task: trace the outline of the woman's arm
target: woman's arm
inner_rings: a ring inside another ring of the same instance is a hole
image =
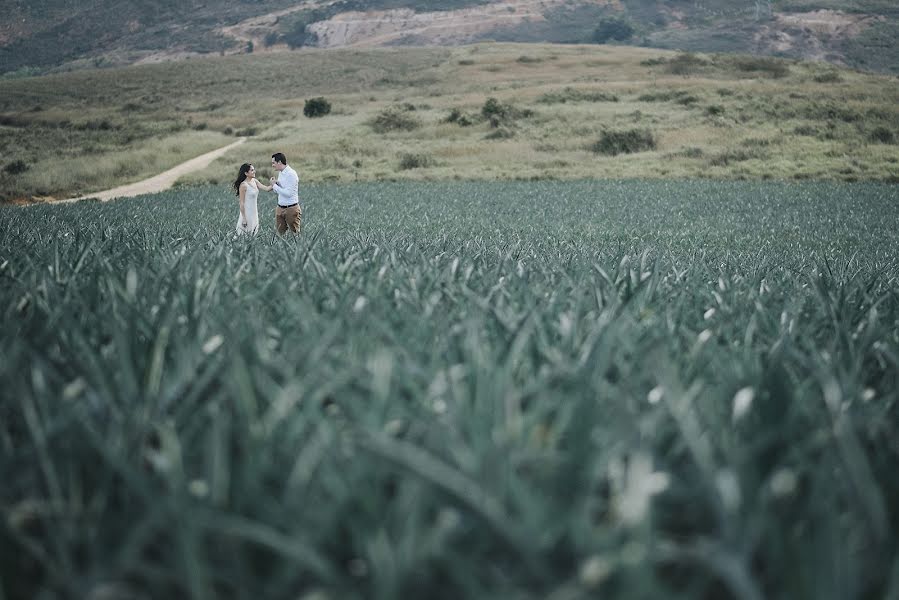
[[[273,188],[273,186],[267,186],[257,179],[255,179],[256,184],[258,188],[263,190],[264,191],[271,191]]]
[[[242,222],[243,226],[247,226],[247,218],[245,208],[245,200],[247,183],[243,182],[240,186],[239,191],[239,199],[240,213],[242,218]]]

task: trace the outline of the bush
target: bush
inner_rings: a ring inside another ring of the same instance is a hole
[[[572,102],[619,102],[618,96],[602,92],[586,91],[567,87],[562,90],[557,92],[551,92],[544,94],[537,99],[537,103],[552,104]]]
[[[682,150],[674,154],[674,156],[678,156],[686,158],[696,159],[704,156],[704,152],[701,148],[697,147],[687,147]]]
[[[422,154],[405,153],[401,155],[399,166],[400,170],[406,170],[429,167],[435,164],[434,160],[428,155]]]
[[[369,124],[376,133],[384,133],[392,131],[410,131],[418,128],[422,124],[414,117],[409,115],[408,111],[404,111],[396,107],[391,107],[378,114]]]
[[[272,31],[267,34],[264,39],[264,44],[267,48],[276,44],[281,40],[280,35],[276,32]]]
[[[738,70],[746,72],[757,72],[766,74],[773,78],[783,78],[789,74],[789,68],[783,61],[768,57],[748,57],[736,59],[734,64]]]
[[[632,129],[621,131],[603,131],[600,138],[591,148],[594,153],[614,156],[620,154],[633,153],[656,149],[656,140],[651,131],[644,129]]]
[[[842,77],[838,72],[834,71],[828,71],[814,76],[813,80],[818,83],[838,83],[842,81]]]
[[[516,119],[528,117],[534,115],[533,111],[526,109],[518,109],[509,104],[502,104],[495,98],[492,97],[487,99],[481,110],[481,115],[490,122],[491,127],[496,128],[503,124],[508,124]]]
[[[646,59],[642,60],[639,64],[642,66],[646,66],[648,67],[664,65],[668,63],[668,59],[664,57],[652,57],[654,58]]]
[[[636,100],[643,102],[657,102],[674,101],[680,104],[687,105],[697,102],[698,98],[683,90],[668,90],[652,93],[646,93],[639,96]]]
[[[695,72],[704,66],[708,65],[708,61],[690,52],[679,54],[675,57],[669,60],[666,70],[672,74],[685,76]]]
[[[886,144],[892,144],[896,143],[896,137],[892,131],[886,127],[882,126],[877,126],[869,134],[869,139],[874,142]]]
[[[713,166],[727,166],[732,163],[741,162],[756,158],[760,156],[758,151],[743,149],[728,149],[710,158],[709,164]]]
[[[490,97],[485,102],[482,108],[481,112],[484,117],[488,119],[493,116],[501,116],[506,113],[506,108],[496,98]]]
[[[303,114],[309,118],[315,118],[325,116],[331,112],[331,103],[322,97],[317,97],[315,98],[307,99],[304,105]]]
[[[486,135],[484,139],[491,140],[497,140],[508,139],[514,137],[515,133],[510,129],[502,126],[498,126],[498,127]]]
[[[592,40],[596,43],[606,43],[610,41],[623,41],[629,39],[633,36],[635,31],[633,26],[627,20],[616,18],[608,18],[600,21],[598,26],[592,36]]]
[[[279,37],[279,39],[285,42],[292,49],[307,46],[313,46],[319,41],[315,33],[307,31],[306,27],[306,23],[302,21],[298,21],[294,25],[291,30]]]
[[[17,160],[7,164],[3,169],[3,172],[9,175],[18,175],[23,173],[29,170],[29,165],[25,161],[21,160]]]

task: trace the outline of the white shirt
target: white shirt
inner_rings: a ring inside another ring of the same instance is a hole
[[[273,184],[274,188],[278,195],[278,202],[279,206],[290,206],[299,202],[298,191],[298,176],[295,170],[288,165],[281,171],[277,181]]]

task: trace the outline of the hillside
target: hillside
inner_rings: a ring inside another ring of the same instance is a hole
[[[711,4],[690,0],[444,0],[438,3],[421,0],[191,0],[130,0],[123,2],[115,0],[39,0],[29,3],[16,0],[0,28],[0,73],[31,74],[63,69],[102,67],[179,59],[200,55],[285,51],[302,47],[336,48],[404,45],[447,46],[484,41],[578,43],[611,43],[702,52],[735,52],[825,61],[870,71],[899,73],[899,7],[891,0],[776,0],[719,0]]]
[[[236,165],[253,160],[265,171],[272,151],[283,151],[299,165],[304,181],[463,180],[564,180],[601,178],[899,181],[899,91],[892,76],[868,74],[820,63],[724,54],[695,54],[620,46],[485,43],[460,47],[334,49],[227,56],[0,80],[0,168],[5,178],[0,200],[60,199],[109,189],[160,174],[183,162],[246,136],[247,143],[182,182],[228,184]],[[306,101],[323,96],[332,108],[321,118],[305,117]]]

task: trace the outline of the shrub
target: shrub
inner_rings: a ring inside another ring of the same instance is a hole
[[[291,30],[281,36],[280,39],[286,43],[292,49],[304,46],[314,46],[318,41],[317,34],[307,31],[307,24],[302,20],[295,23]]]
[[[264,39],[264,45],[267,47],[272,46],[276,44],[280,41],[280,36],[277,32],[273,31],[267,34]]]
[[[772,145],[772,140],[767,138],[747,138],[741,143],[746,147],[753,147],[757,148],[764,147],[768,147]]]
[[[719,105],[711,105],[706,108],[706,113],[710,116],[719,116],[724,114],[725,110],[723,106]]]
[[[331,112],[331,104],[323,97],[317,97],[315,98],[307,99],[304,104],[303,114],[308,118],[315,118],[325,116]]]
[[[496,98],[490,97],[485,102],[482,108],[481,112],[484,117],[488,119],[493,116],[502,116],[505,112],[505,107]]]
[[[695,72],[708,64],[708,61],[690,52],[677,54],[677,56],[669,60],[666,70],[672,74],[685,76]]]
[[[709,160],[709,164],[715,166],[726,166],[732,163],[744,161],[759,157],[758,152],[744,149],[728,149],[714,156]]]
[[[691,95],[687,92],[682,90],[669,90],[652,93],[641,94],[636,100],[643,102],[654,102],[675,101],[681,104],[687,105],[699,101],[696,97]]]
[[[533,111],[526,109],[518,109],[509,104],[500,103],[496,98],[491,97],[486,100],[481,110],[482,116],[488,120],[492,127],[496,128],[503,124],[508,124],[516,119],[528,117],[534,115]]]
[[[596,92],[580,90],[571,87],[567,87],[562,90],[557,92],[551,92],[544,94],[537,99],[537,103],[552,104],[572,102],[619,102],[618,96],[602,92]]]
[[[376,133],[384,133],[392,131],[410,131],[418,128],[421,124],[416,118],[408,114],[404,111],[396,107],[391,107],[378,114],[369,124]]]
[[[506,127],[498,126],[498,127],[486,135],[484,139],[491,140],[495,140],[508,139],[514,137],[515,133],[510,129]]]
[[[869,134],[869,139],[874,142],[886,144],[892,144],[896,143],[896,137],[891,130],[884,126],[877,126]]]
[[[9,175],[18,175],[23,173],[29,170],[29,165],[25,161],[21,160],[16,160],[4,166],[3,172]]]
[[[594,153],[614,156],[619,154],[632,153],[655,149],[657,144],[654,136],[651,131],[644,129],[631,129],[620,131],[603,131],[600,138],[591,148]]]
[[[674,156],[678,156],[695,159],[700,158],[704,156],[704,152],[701,148],[697,147],[687,147],[682,150],[674,154]]]
[[[818,83],[837,83],[842,81],[842,77],[838,72],[834,71],[829,71],[822,73],[818,74],[813,77],[813,80]]]
[[[642,66],[657,66],[664,65],[668,63],[668,59],[664,57],[653,57],[653,58],[641,60],[640,65]]]
[[[592,36],[592,40],[596,43],[606,43],[609,41],[623,41],[629,39],[633,36],[635,31],[633,26],[626,20],[618,18],[607,18],[600,21],[598,26]]]
[[[429,167],[434,165],[435,161],[429,155],[423,154],[404,153],[400,157],[400,161],[399,166],[400,170],[406,170]]]
[[[745,57],[736,59],[734,64],[738,70],[746,72],[758,72],[766,74],[773,78],[783,78],[789,74],[789,68],[783,61],[768,57]]]

